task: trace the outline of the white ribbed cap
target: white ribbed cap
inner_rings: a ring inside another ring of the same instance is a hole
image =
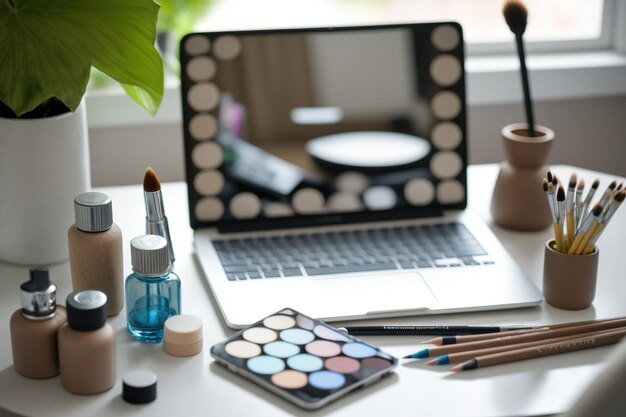
[[[131,260],[133,271],[140,275],[150,277],[157,277],[165,275],[169,270],[171,266],[168,247],[166,238],[156,235],[142,235],[131,240]]]
[[[105,194],[97,192],[87,192],[79,195],[74,199],[75,220],[77,228],[82,231],[89,232],[100,232],[110,229],[113,223],[112,212],[112,200]]]

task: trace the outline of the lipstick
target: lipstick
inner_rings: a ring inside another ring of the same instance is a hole
[[[153,169],[149,166],[145,172],[143,185],[144,191],[144,197],[146,209],[146,234],[152,234],[164,237],[167,241],[170,260],[173,263],[175,259],[172,243],[170,235],[168,221],[164,209],[160,183]]]

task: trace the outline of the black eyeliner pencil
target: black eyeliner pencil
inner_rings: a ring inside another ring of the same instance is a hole
[[[477,334],[494,333],[512,330],[531,329],[536,326],[513,326],[509,327],[501,326],[449,326],[445,325],[429,326],[401,326],[358,326],[339,328],[344,330],[350,335],[360,336],[373,335],[393,335],[416,336],[451,336]]]

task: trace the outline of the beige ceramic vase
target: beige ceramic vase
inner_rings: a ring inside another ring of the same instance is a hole
[[[543,126],[535,125],[536,137],[528,137],[527,123],[517,123],[506,126],[501,130],[506,160],[502,162],[492,197],[491,213],[495,223],[504,228],[520,231],[534,231],[544,229],[552,223],[552,219],[547,200],[542,188],[542,181],[549,168],[544,164],[547,159],[555,136],[552,130]]]

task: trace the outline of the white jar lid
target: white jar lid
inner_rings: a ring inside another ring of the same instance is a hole
[[[164,325],[164,340],[171,344],[178,345],[188,345],[196,343],[203,339],[202,330],[202,322],[198,317],[191,315],[176,315],[167,319]]]

